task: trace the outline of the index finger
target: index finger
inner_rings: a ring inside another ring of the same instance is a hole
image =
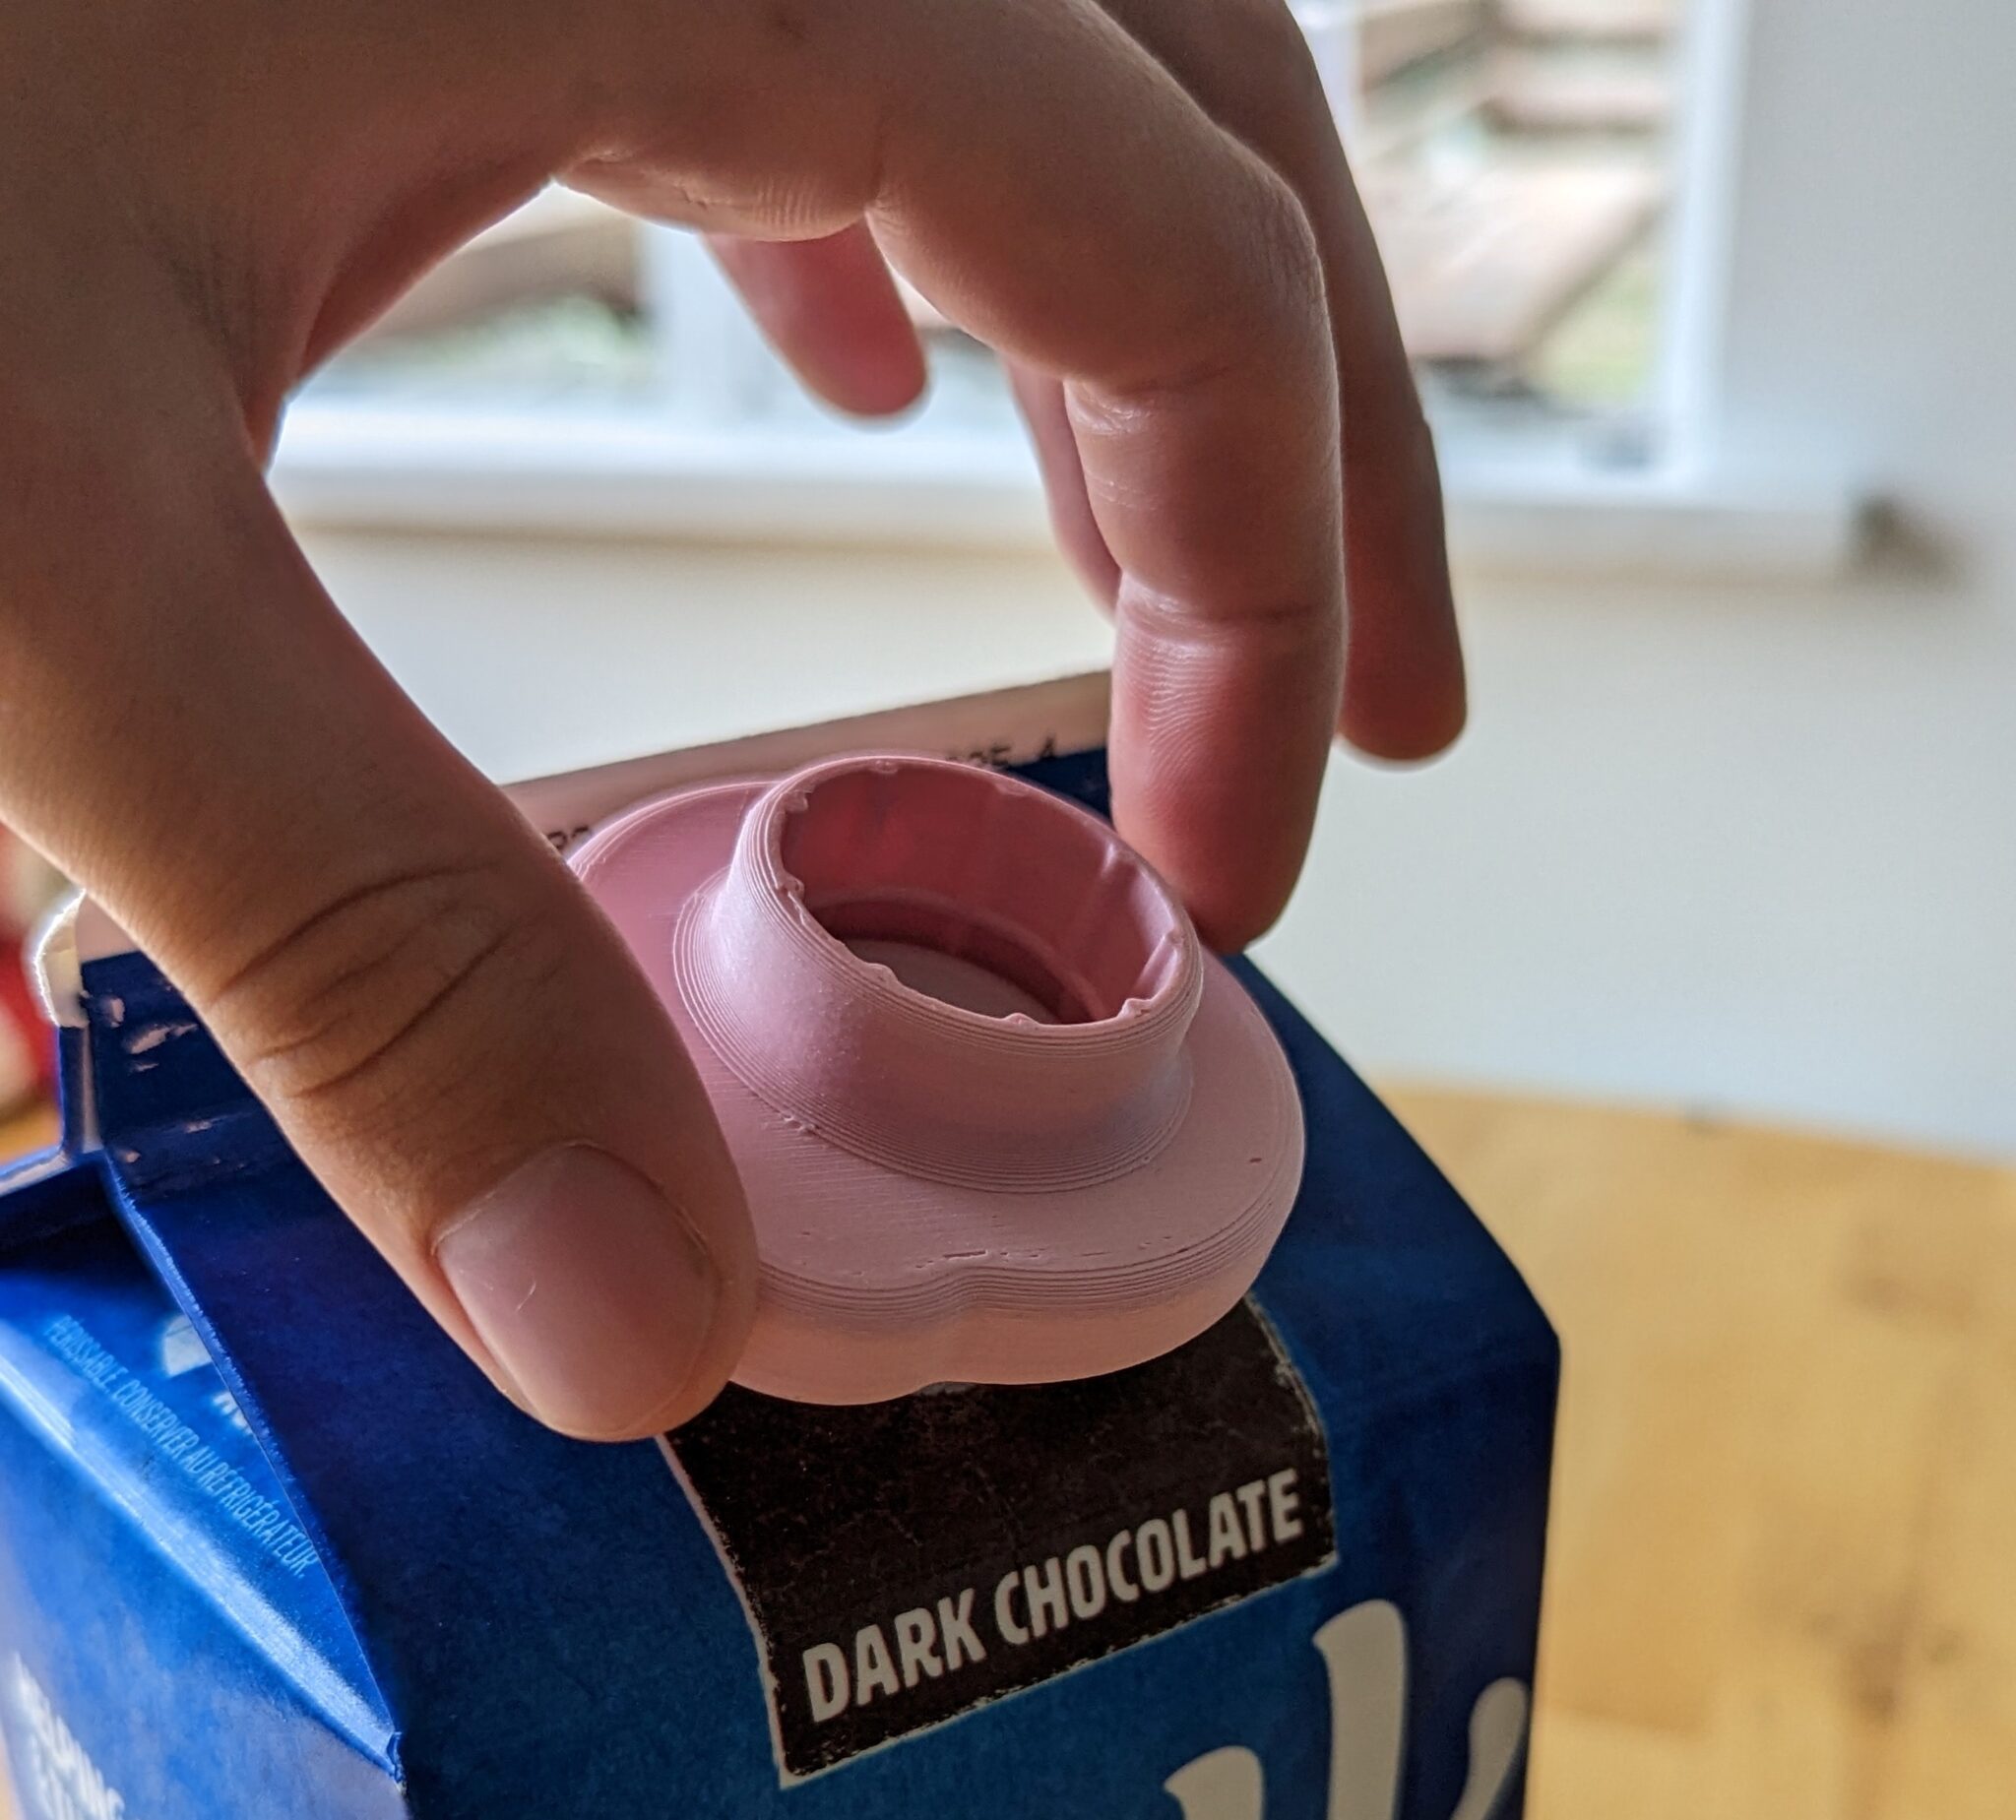
[[[1341,384],[1347,590],[1347,660],[1342,730],[1361,751],[1391,759],[1419,759],[1445,748],[1461,731],[1466,710],[1463,660],[1452,596],[1436,457],[1381,261],[1309,44],[1285,0],[1102,0],[1106,9],[1162,60],[1220,122],[1282,171],[1307,208],[1323,257]]]
[[[1259,933],[1282,909],[1305,853],[1340,694],[1343,592],[1338,393],[1318,248],[1298,201],[1267,165],[1215,124],[1164,69],[1100,10],[1066,2],[1002,10],[907,5],[903,61],[915,72],[883,123],[876,231],[893,256],[941,308],[1018,361],[1061,375],[1095,519],[1120,570],[1112,742],[1113,802],[1121,829],[1181,893],[1209,941],[1231,948]]]

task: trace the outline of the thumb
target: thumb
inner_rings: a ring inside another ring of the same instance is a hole
[[[596,1439],[647,1435],[693,1415],[724,1384],[745,1339],[754,1300],[754,1253],[737,1179],[688,1058],[629,955],[555,855],[403,696],[329,603],[280,519],[227,412],[205,437],[177,410],[171,439],[123,412],[117,450],[56,433],[38,441],[32,472],[0,456],[0,812],[96,896],[178,984],[316,1175],[432,1313],[506,1393],[552,1427]]]

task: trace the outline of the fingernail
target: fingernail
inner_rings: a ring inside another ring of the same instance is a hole
[[[720,1294],[714,1262],[680,1214],[639,1173],[601,1150],[579,1145],[556,1148],[529,1161],[472,1204],[436,1243],[437,1262],[476,1332],[536,1417],[556,1429],[594,1439],[624,1435],[670,1423],[705,1346]]]

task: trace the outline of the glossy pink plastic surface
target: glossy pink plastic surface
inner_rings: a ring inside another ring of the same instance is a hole
[[[1017,778],[924,757],[853,757],[824,762],[777,782],[703,785],[638,805],[590,835],[572,863],[634,950],[693,1052],[748,1192],[762,1268],[757,1327],[737,1379],[754,1389],[812,1403],[871,1402],[942,1381],[1032,1382],[1099,1374],[1155,1356],[1202,1331],[1234,1303],[1258,1272],[1294,1197],[1303,1153],[1299,1100],[1272,1032],[1155,875],[1101,819]]]

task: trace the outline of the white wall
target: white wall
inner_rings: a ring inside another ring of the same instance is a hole
[[[2016,61],[2016,10],[1974,0],[1926,15],[1874,0],[1756,0],[1728,341],[1726,461],[1762,475],[1837,473],[1901,505],[1913,534],[1850,581],[1822,588],[1697,591],[1469,577],[1464,595],[1477,700],[1472,734],[1444,765],[1403,777],[1339,760],[1309,877],[1265,960],[1367,1069],[1697,1104],[2016,1154],[2016,245],[2006,199],[2016,121],[1999,87]],[[1103,634],[1054,564],[1040,559],[320,537],[310,546],[340,598],[430,710],[480,762],[519,775],[826,713],[1046,673],[1100,659]]]

